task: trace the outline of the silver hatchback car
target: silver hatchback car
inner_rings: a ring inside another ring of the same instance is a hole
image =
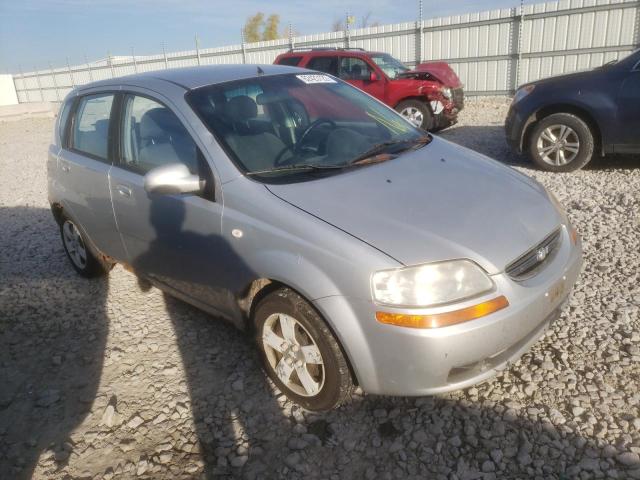
[[[308,410],[326,410],[341,404],[358,384],[366,392],[390,395],[426,395],[464,388],[488,378],[524,354],[558,315],[581,269],[581,242],[560,204],[537,182],[490,159],[421,131],[379,101],[331,76],[297,68],[280,66],[226,65],[152,72],[97,82],[73,90],[63,102],[48,157],[49,200],[72,266],[83,276],[104,275],[118,262],[166,291],[253,334],[266,371],[282,392]]]

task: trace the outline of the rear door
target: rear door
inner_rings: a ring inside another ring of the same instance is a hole
[[[118,133],[118,156],[110,176],[115,215],[129,261],[133,268],[190,300],[198,303],[201,308],[209,308],[229,317],[233,317],[235,304],[231,295],[233,270],[227,267],[232,256],[221,234],[221,226],[223,206],[221,192],[216,189],[212,172],[194,139],[174,112],[158,99],[141,92],[132,92],[123,95]],[[201,195],[157,194],[148,193],[144,188],[144,175],[154,168],[173,163],[183,163],[193,174],[199,174],[206,187]]]
[[[111,117],[116,94],[112,92],[86,94],[77,98],[72,109],[71,123],[57,161],[58,178],[62,187],[64,208],[85,231],[91,240],[100,251],[119,260],[125,259],[125,255],[115,222],[112,208],[108,178],[113,159],[113,152],[110,146],[113,124]]]
[[[636,153],[640,152],[640,64],[639,62],[632,71],[628,73],[622,82],[618,98],[618,126],[620,134],[620,143],[615,146],[615,153]]]
[[[344,56],[340,58],[339,73],[339,77],[343,80],[373,96],[379,100],[384,101],[385,85],[384,77],[377,73],[372,81],[372,73],[376,73],[371,65],[363,59],[355,56]]]

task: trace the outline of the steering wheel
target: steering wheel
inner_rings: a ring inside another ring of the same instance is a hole
[[[277,167],[285,165],[290,162],[291,158],[283,159],[284,154],[289,151],[294,155],[298,154],[304,145],[304,141],[311,131],[324,124],[330,125],[333,130],[338,126],[333,120],[324,118],[318,118],[306,128],[294,146],[287,145],[286,147],[279,152],[274,161],[274,166]]]
[[[310,133],[312,131],[321,125],[325,124],[330,125],[332,129],[335,129],[337,126],[333,120],[325,118],[318,118],[309,125],[304,131],[297,142],[294,148],[294,153],[298,153],[301,149],[304,144],[306,138]]]

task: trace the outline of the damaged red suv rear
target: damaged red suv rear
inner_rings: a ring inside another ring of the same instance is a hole
[[[446,62],[430,62],[422,63],[412,70],[391,55],[379,52],[370,52],[359,49],[314,48],[306,50],[295,50],[279,55],[273,63],[277,64],[295,66],[321,71],[336,76],[359,88],[395,109],[415,125],[427,130],[435,131],[440,130],[456,123],[458,114],[464,106],[463,86],[456,74]]]

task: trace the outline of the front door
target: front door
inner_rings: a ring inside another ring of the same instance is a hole
[[[222,210],[221,195],[215,195],[213,175],[195,142],[177,117],[168,107],[146,96],[127,93],[122,100],[120,127],[120,152],[118,161],[113,167],[109,178],[116,220],[131,264],[135,270],[203,307],[208,307],[225,316],[233,316],[234,304],[228,272],[223,267],[232,253],[221,235]],[[181,162],[193,173],[199,175],[205,184],[203,194],[149,194],[144,187],[144,175],[154,167]]]
[[[385,78],[375,71],[364,59],[356,57],[342,56],[340,62],[339,77],[354,86],[364,91],[379,100],[384,102],[385,84]]]
[[[620,141],[615,147],[615,153],[636,153],[640,152],[640,65],[637,65],[635,69],[629,73],[622,83],[618,99],[618,123],[620,134]]]

